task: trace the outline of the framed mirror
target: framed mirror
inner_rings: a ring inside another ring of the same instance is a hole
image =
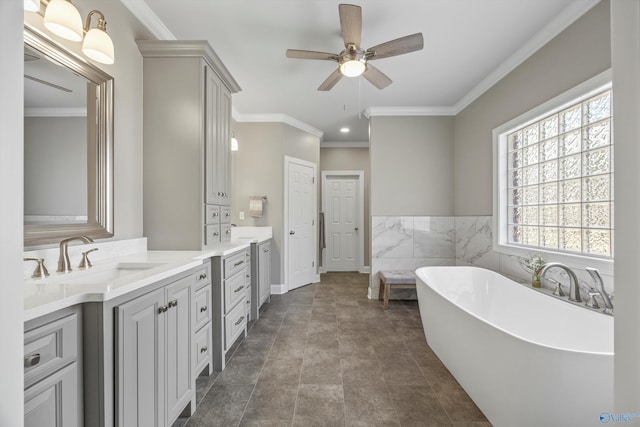
[[[24,31],[25,65],[25,112],[24,247],[57,242],[70,236],[83,235],[95,238],[113,237],[113,101],[114,79],[106,73],[58,45],[36,30],[25,25]]]

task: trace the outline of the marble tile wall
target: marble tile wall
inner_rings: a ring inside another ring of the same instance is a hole
[[[520,266],[517,257],[493,251],[493,216],[459,216],[455,217],[403,216],[373,216],[372,221],[372,253],[369,297],[377,299],[379,290],[379,272],[385,270],[413,270],[422,266],[443,265],[471,265],[486,268],[526,282],[531,279],[530,274]],[[586,301],[588,288],[593,283],[584,269],[574,269],[580,282],[583,299]],[[551,270],[548,276],[562,283],[568,283],[568,276],[562,271]],[[397,290],[392,294],[391,298],[415,298],[415,292]],[[602,274],[606,289],[613,294],[613,276]],[[552,288],[555,284],[543,281],[543,286]],[[568,285],[563,288],[568,292]]]

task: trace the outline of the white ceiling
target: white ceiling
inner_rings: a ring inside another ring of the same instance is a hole
[[[421,51],[376,61],[375,65],[395,82],[381,91],[362,78],[343,78],[329,93],[315,90],[337,66],[334,62],[292,59],[285,57],[286,48],[314,50],[337,53],[343,49],[338,12],[338,1],[316,0],[121,0],[158,38],[207,39],[243,90],[232,97],[237,119],[256,119],[256,115],[285,115],[321,130],[325,142],[368,142],[368,119],[361,113],[365,108],[380,114],[403,114],[420,113],[453,114],[462,109],[491,85],[594,5],[598,0],[364,0],[355,3],[362,6],[363,23],[362,44],[364,48],[417,32],[423,32],[426,46]],[[340,133],[339,128],[345,126],[352,130],[347,134]]]

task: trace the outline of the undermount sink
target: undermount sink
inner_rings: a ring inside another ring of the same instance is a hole
[[[80,276],[63,280],[63,283],[68,284],[91,284],[106,283],[143,271],[158,267],[165,263],[123,262],[107,268],[94,271],[89,270]]]

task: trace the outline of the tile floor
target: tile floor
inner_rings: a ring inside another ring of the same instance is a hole
[[[387,311],[383,311],[381,302],[366,299],[368,276],[354,273],[329,273],[322,275],[321,281],[272,298],[257,321],[252,324],[246,337],[236,348],[222,373],[208,377],[201,377],[198,383],[199,406],[192,418],[179,420],[173,425],[200,426],[425,426],[490,427],[489,422],[426,344],[416,301],[391,301]]]

